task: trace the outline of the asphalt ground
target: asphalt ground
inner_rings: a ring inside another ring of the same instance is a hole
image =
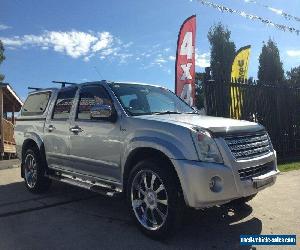
[[[294,249],[299,248],[300,224],[300,171],[291,171],[279,175],[275,185],[261,192],[251,201],[240,210],[232,205],[226,205],[198,211],[190,210],[183,216],[183,224],[174,237],[162,242],[152,240],[142,234],[137,228],[129,216],[123,199],[106,197],[65,184],[54,182],[48,193],[41,195],[34,195],[27,191],[21,178],[19,168],[0,169],[0,249],[88,249],[242,249],[239,243],[240,234],[297,234],[297,247],[274,247],[264,246],[242,247],[246,249]]]

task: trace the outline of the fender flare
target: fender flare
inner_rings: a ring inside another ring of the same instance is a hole
[[[127,145],[128,145],[126,149],[125,149],[122,157],[121,158],[121,174],[123,178],[122,177],[123,180],[127,178],[127,175],[132,167],[130,163],[131,163],[136,151],[136,150],[143,149],[155,150],[159,152],[169,159],[172,163],[171,159],[177,159],[179,158],[184,159],[184,156],[180,149],[174,144],[161,138],[148,136],[138,136],[140,137],[135,137],[130,140]],[[175,168],[176,172],[178,171]]]
[[[23,150],[24,144],[25,146],[28,141],[34,141],[37,146],[39,150],[41,148],[43,144],[43,140],[41,138],[37,133],[31,132],[25,132],[24,135],[24,141],[22,147],[22,152]]]
[[[133,150],[137,149],[138,148],[151,148],[160,151],[164,154],[170,159],[183,159],[185,158],[183,152],[174,144],[169,141],[165,140],[161,138],[148,136],[140,136],[132,139],[129,143],[129,145],[125,151],[124,158],[122,159],[127,159],[127,158]],[[124,166],[125,162],[121,165]]]

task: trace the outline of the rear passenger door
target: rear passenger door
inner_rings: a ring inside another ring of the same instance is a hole
[[[120,180],[120,148],[121,144],[120,139],[120,121],[118,118],[115,122],[104,120],[95,120],[91,118],[91,108],[96,104],[114,105],[112,100],[106,89],[102,86],[98,84],[90,85],[82,86],[79,91],[79,95],[76,113],[72,122],[71,128],[77,128],[77,132],[71,132],[71,150],[70,154],[73,159],[74,169],[82,173],[101,178],[119,182]]]
[[[47,161],[50,168],[61,169],[67,169],[72,170],[72,162],[70,158],[70,117],[75,95],[78,87],[67,87],[61,89],[58,94],[57,98],[55,102],[54,107],[52,107],[52,113],[48,116],[45,124],[44,133],[44,142]]]

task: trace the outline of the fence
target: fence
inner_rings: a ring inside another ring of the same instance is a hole
[[[300,157],[300,88],[290,87],[284,84],[270,85],[229,83],[209,81],[204,84],[205,104],[206,110],[208,115],[216,116],[229,117],[245,120],[257,122],[265,126],[271,138],[274,147],[277,152],[280,159],[295,157]]]

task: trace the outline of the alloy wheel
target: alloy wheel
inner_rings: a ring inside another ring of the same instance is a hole
[[[166,189],[162,180],[157,174],[150,170],[140,170],[135,176],[132,183],[131,190],[131,201],[132,207],[136,217],[142,226],[149,230],[157,230],[163,226],[165,222],[168,215],[168,197]]]
[[[26,182],[29,187],[30,188],[34,188],[36,184],[37,180],[37,163],[34,156],[32,154],[28,154],[25,159],[24,164],[24,168],[25,178]]]

